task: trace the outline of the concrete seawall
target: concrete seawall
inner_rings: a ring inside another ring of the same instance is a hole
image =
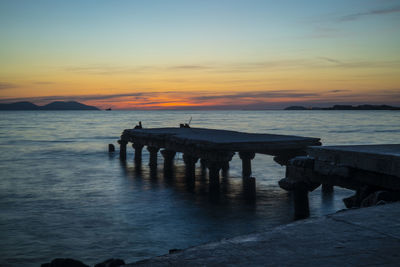
[[[352,209],[315,219],[308,219],[277,227],[270,231],[250,234],[186,249],[179,252],[133,263],[124,266],[233,266],[343,266],[398,266],[400,261],[400,202],[384,205],[358,209]]]

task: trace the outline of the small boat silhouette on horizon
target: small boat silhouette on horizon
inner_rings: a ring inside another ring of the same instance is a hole
[[[113,109],[110,108],[108,108],[104,110],[108,111],[111,111]]]

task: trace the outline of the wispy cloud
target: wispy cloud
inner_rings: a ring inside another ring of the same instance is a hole
[[[321,59],[330,63],[333,63],[342,65],[344,63],[340,61],[339,60],[327,57],[318,57]]]
[[[39,85],[49,85],[54,84],[54,82],[46,81],[36,81],[38,82],[34,82],[34,84]]]
[[[350,92],[350,90],[344,89],[339,89],[335,90],[331,90],[326,93],[337,93]]]
[[[400,67],[400,60],[385,60],[367,61],[368,60],[361,61],[343,61],[336,59],[328,57],[320,57],[318,58],[320,62],[316,63],[315,62],[315,66],[321,67],[332,68],[385,68]],[[329,64],[324,64],[324,63],[328,63]]]
[[[295,98],[312,97],[316,97],[321,95],[318,93],[301,93],[291,90],[276,90],[272,91],[258,92],[260,91],[252,92],[244,92],[232,94],[222,95],[212,95],[200,96],[192,97],[191,100],[198,100],[205,101],[221,99],[233,100],[242,99],[240,100],[249,99],[257,99],[264,98],[268,99],[283,98]]]
[[[123,74],[127,74],[136,72],[140,72],[144,69],[139,67],[115,66],[110,66],[106,65],[96,64],[97,65],[79,66],[72,66],[64,68],[65,71],[70,72],[83,74],[100,75],[104,75]]]
[[[165,66],[161,65],[154,65],[132,66],[120,66],[112,65],[94,64],[96,65],[78,66],[71,66],[63,68],[64,71],[83,74],[98,75],[106,75],[127,74],[131,74],[148,72],[163,71],[189,71],[210,70],[215,67],[211,65],[194,64],[186,65],[169,65]]]
[[[90,66],[80,66],[64,68],[64,71],[88,75],[125,75],[151,73],[162,73],[167,74],[171,72],[188,72],[215,73],[243,73],[267,71],[288,71],[302,69],[337,68],[377,68],[400,67],[400,60],[382,61],[371,61],[367,60],[363,61],[355,61],[353,60],[343,61],[326,56],[322,56],[315,58],[280,59],[276,60],[265,60],[249,62],[232,62],[228,63],[224,62],[209,64],[205,64],[174,65],[164,66],[157,65],[151,66],[104,66],[100,65]],[[178,82],[185,82],[185,79],[178,80],[174,79]],[[42,84],[48,84],[43,81]]]
[[[169,69],[182,70],[199,70],[212,69],[212,66],[202,65],[176,65],[178,66],[173,66],[169,67]]]
[[[347,21],[353,21],[359,19],[363,17],[369,16],[386,15],[400,12],[400,6],[396,6],[394,7],[382,9],[377,9],[364,12],[349,14],[338,18],[338,21],[346,22]]]
[[[385,7],[377,7],[377,8],[368,10],[359,8],[360,12],[348,13],[349,14],[337,13],[335,14],[329,13],[312,18],[305,21],[305,23],[312,25],[311,32],[301,38],[314,38],[318,39],[323,38],[342,38],[344,37],[351,38],[351,33],[344,28],[342,23],[354,21],[369,17],[373,17],[393,15],[393,14],[400,13],[400,7],[398,2],[399,1],[395,0],[391,2],[397,2],[395,6]],[[376,1],[380,4],[382,4],[383,0]]]
[[[18,85],[13,83],[4,82],[0,82],[0,90],[2,90],[16,88],[18,87]]]

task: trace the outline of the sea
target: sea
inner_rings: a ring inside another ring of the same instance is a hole
[[[174,127],[190,121],[191,127],[213,128],[249,132],[319,137],[324,145],[342,145],[399,143],[400,129],[400,111],[320,111],[316,110],[296,111],[232,111],[0,111],[0,266],[38,266],[55,258],[74,258],[91,265],[112,258],[122,258],[128,263],[167,253],[171,249],[182,249],[227,238],[271,229],[294,221],[292,195],[278,187],[278,181],[285,176],[285,168],[274,162],[272,156],[257,154],[252,163],[253,175],[256,179],[256,196],[254,201],[245,200],[241,173],[241,162],[237,154],[233,157],[227,177],[221,179],[220,194],[218,198],[208,195],[208,180],[197,163],[195,186],[188,186],[181,153],[176,154],[174,176],[167,179],[163,173],[162,158],[159,154],[157,174],[150,175],[147,150],[143,148],[143,162],[140,168],[133,163],[133,148],[129,147],[126,163],[119,160],[117,141],[124,129],[133,128],[140,120],[144,128],[157,127]],[[354,192],[336,187],[334,193],[325,195],[318,188],[310,194],[310,207],[311,217],[318,217],[344,209],[343,198],[350,196]],[[108,153],[108,144],[115,144],[116,153]]]

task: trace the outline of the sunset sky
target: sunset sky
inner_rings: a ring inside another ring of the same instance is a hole
[[[324,106],[335,104],[381,104],[400,105],[400,0],[321,0],[317,1],[221,0],[149,0],[83,1],[0,0],[0,103],[27,101],[42,104],[57,100],[73,100],[102,108],[125,109],[227,109],[231,108],[258,109],[276,109],[291,105]]]

